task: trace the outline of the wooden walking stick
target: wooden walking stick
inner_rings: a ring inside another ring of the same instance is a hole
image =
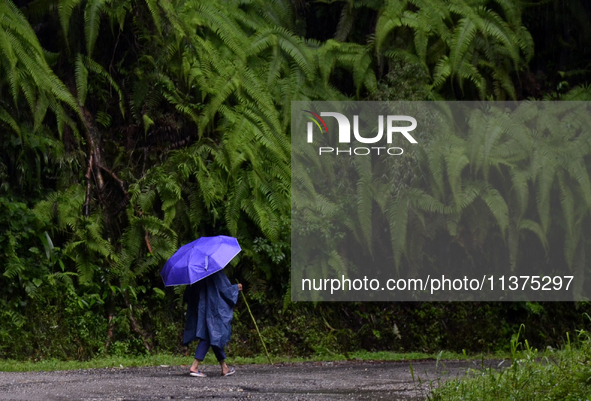
[[[264,349],[267,357],[270,364],[272,364],[272,362],[263,338],[259,330],[258,326],[247,301],[243,291],[239,291],[242,293],[242,296],[248,311],[252,319],[261,342]]]

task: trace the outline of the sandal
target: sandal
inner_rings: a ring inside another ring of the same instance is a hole
[[[206,377],[208,376],[200,371],[195,372],[191,371],[190,372],[190,376],[197,377]]]
[[[232,375],[236,372],[234,368],[229,368],[229,371],[228,372],[224,374],[223,372],[221,375],[222,376],[227,376]]]

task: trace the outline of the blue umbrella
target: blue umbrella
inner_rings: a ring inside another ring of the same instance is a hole
[[[175,253],[166,263],[161,272],[161,276],[164,282],[165,286],[184,285],[190,285],[224,268],[241,250],[236,238],[227,236],[216,236],[214,237],[202,237],[181,247]]]

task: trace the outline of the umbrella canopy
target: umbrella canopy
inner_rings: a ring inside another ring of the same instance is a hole
[[[216,236],[214,237],[202,237],[181,247],[175,253],[166,263],[161,272],[161,276],[164,282],[165,286],[184,285],[190,285],[224,268],[241,250],[236,238],[227,236]]]

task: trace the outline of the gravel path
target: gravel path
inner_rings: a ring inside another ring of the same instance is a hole
[[[139,400],[203,399],[228,400],[387,400],[423,400],[432,386],[436,386],[439,381],[463,375],[468,368],[481,369],[481,361],[426,361],[412,361],[414,380],[411,374],[409,362],[332,362],[265,365],[246,365],[236,366],[237,374],[227,377],[219,377],[219,365],[205,365],[203,371],[210,376],[206,378],[196,378],[188,375],[188,366],[172,366],[129,368],[115,368],[43,372],[0,372],[0,400],[82,400],[95,401],[118,400],[124,401]],[[487,361],[488,366],[496,366],[498,361]]]

